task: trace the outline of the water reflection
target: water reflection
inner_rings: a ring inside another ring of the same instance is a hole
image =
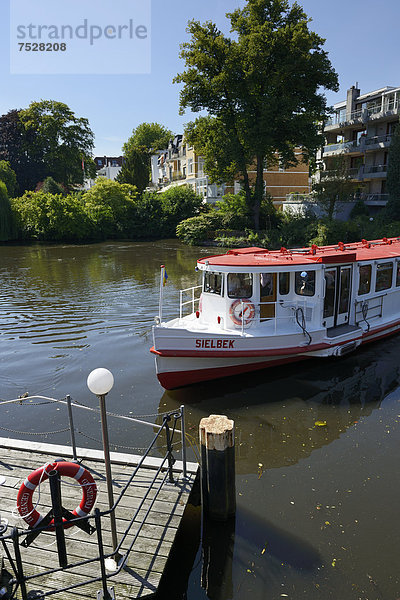
[[[398,346],[398,339],[393,339],[386,343],[377,354],[374,348],[362,350],[356,355],[333,362],[318,361],[315,365],[305,364],[279,368],[272,373],[268,371],[233,378],[164,393],[159,404],[159,411],[173,410],[180,404],[187,404],[188,429],[197,435],[196,426],[202,416],[212,413],[226,414],[235,421],[237,467],[238,473],[258,473],[267,469],[293,465],[316,450],[333,442],[363,417],[367,417],[378,408],[384,397],[398,386],[400,371],[393,358]]]

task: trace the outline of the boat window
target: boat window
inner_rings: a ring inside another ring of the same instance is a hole
[[[277,295],[275,290],[276,275],[272,273],[260,273],[260,296],[262,299],[267,298],[271,298]],[[274,300],[276,300],[276,296]]]
[[[392,286],[393,272],[393,262],[387,262],[385,263],[381,263],[377,265],[376,281],[375,290],[376,292],[388,289]]]
[[[290,288],[290,273],[286,272],[288,273],[279,273],[279,292],[280,296],[289,294]]]
[[[308,296],[313,296],[315,293],[315,271],[302,271],[295,273],[295,292],[297,295]]]
[[[229,273],[228,276],[228,294],[229,298],[248,298],[252,296],[252,278],[251,274],[243,273]]]
[[[210,272],[206,271],[204,275],[204,292],[211,293],[219,295],[222,295],[222,274]]]
[[[359,284],[358,295],[362,295],[370,293],[371,279],[372,269],[372,265],[360,265],[359,270]]]
[[[400,261],[397,261],[396,266],[396,287],[399,287],[400,285]]]

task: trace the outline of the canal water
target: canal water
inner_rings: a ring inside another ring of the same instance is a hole
[[[165,598],[212,599],[274,599],[397,600],[400,596],[399,568],[400,542],[398,509],[399,503],[400,337],[393,337],[338,360],[308,362],[169,392],[163,391],[156,379],[153,365],[151,326],[158,309],[160,263],[166,263],[169,279],[165,288],[166,316],[177,314],[180,289],[194,285],[198,277],[194,270],[196,259],[216,250],[185,247],[175,240],[152,243],[107,243],[85,246],[0,246],[0,399],[7,400],[27,393],[62,398],[69,393],[74,400],[95,408],[97,402],[85,386],[88,373],[98,366],[112,370],[116,382],[107,400],[109,410],[118,414],[149,415],[149,420],[160,421],[163,413],[185,404],[187,432],[196,439],[199,419],[212,413],[226,414],[236,422],[237,514],[234,524],[204,528],[203,543],[189,522],[190,534],[166,585]],[[66,424],[64,411],[52,405],[19,405],[0,408],[0,435],[68,444],[68,432],[59,431]],[[110,437],[113,448],[140,449],[150,441],[154,430],[109,419]],[[75,413],[79,446],[99,447],[100,432],[97,413]]]

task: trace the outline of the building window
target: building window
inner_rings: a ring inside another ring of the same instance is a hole
[[[188,175],[193,174],[193,159],[189,157],[187,165],[188,169]]]
[[[203,291],[207,293],[217,294],[218,295],[222,295],[222,274],[218,273],[206,272],[204,274],[204,282]]]
[[[371,265],[361,265],[359,268],[359,284],[358,295],[362,295],[367,294],[370,292],[371,281],[372,267]]]
[[[197,194],[202,196],[205,197],[207,196],[207,179],[201,179],[196,182],[196,192]]]
[[[198,163],[198,174],[199,176],[203,176],[204,174],[204,159],[200,157],[199,156]]]
[[[386,263],[381,263],[377,265],[376,281],[375,290],[377,292],[391,288],[392,284],[393,272],[393,262],[388,262]]]
[[[315,271],[303,271],[301,272],[295,272],[295,292],[297,295],[308,296],[315,296]]]

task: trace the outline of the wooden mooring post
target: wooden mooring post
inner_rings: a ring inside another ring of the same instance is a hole
[[[211,415],[201,420],[199,426],[201,449],[201,456],[202,502],[204,514],[213,520],[226,521],[235,514],[236,508],[235,478],[234,422],[223,415]]]

